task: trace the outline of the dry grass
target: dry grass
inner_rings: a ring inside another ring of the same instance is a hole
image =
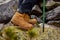
[[[9,38],[10,40],[15,40],[15,38],[14,38],[16,36],[16,40],[60,40],[60,29],[54,29],[54,28],[45,28],[45,32],[42,31],[42,27],[34,27],[34,28],[28,31],[20,30],[20,29],[15,28],[15,26],[6,27],[2,30],[2,34],[4,34],[5,35],[5,37]],[[1,38],[3,39],[4,38],[4,36],[2,35],[2,37],[0,37],[0,40],[1,40]],[[8,32],[8,34],[5,33]],[[17,34],[19,34],[18,36]],[[10,34],[8,35],[8,34]],[[9,35],[11,35],[9,36]],[[9,30],[10,30],[10,31]],[[10,32],[10,33],[9,32]],[[17,32],[17,33],[16,32]],[[13,35],[12,35],[13,34]],[[13,36],[13,37],[12,36]],[[20,38],[20,39],[19,39]]]

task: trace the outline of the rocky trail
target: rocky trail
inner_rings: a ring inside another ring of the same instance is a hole
[[[16,0],[11,0],[13,1],[7,0],[9,1],[5,0],[5,3],[4,0],[0,0],[0,26],[8,26],[9,25],[10,27],[11,25],[9,22],[14,14],[16,9],[17,9],[17,7],[18,1]],[[50,1],[46,1],[46,15],[45,20],[46,18],[45,22],[47,25],[51,25],[55,26],[59,28],[60,26],[60,4],[59,0],[58,1],[54,0],[48,0]],[[31,19],[32,18],[36,18],[40,24],[41,22],[42,24],[42,3],[40,3],[41,8],[40,9],[38,5],[35,5],[32,9]],[[51,5],[51,3],[52,3],[52,4]],[[33,16],[33,14],[34,14],[34,15]],[[37,16],[38,16],[38,17],[37,18]],[[13,24],[12,23],[12,25],[13,25]],[[7,25],[7,24],[8,24],[8,25]]]
[[[18,0],[9,0],[7,1],[7,0],[0,0],[0,40],[60,40],[60,0],[46,0],[46,5],[45,6],[46,6],[45,11],[46,11],[46,16],[45,16],[45,32],[44,33],[42,32],[43,29],[42,29],[43,25],[42,25],[43,23],[42,23],[43,22],[42,19],[43,18],[42,15],[43,13],[42,13],[42,3],[39,3],[40,7],[38,5],[36,5],[32,8],[32,12],[31,12],[32,14],[30,15],[31,16],[31,18],[36,18],[38,21],[39,24],[38,25],[35,24],[34,27],[32,30],[26,31],[25,30],[22,30],[15,27],[15,25],[11,23],[11,21],[10,21],[16,11],[20,10],[17,7],[18,6]],[[9,33],[11,33],[10,35]],[[39,27],[38,26],[39,25]],[[8,33],[6,34],[6,33]],[[14,34],[12,35],[12,34]],[[15,39],[15,38],[17,38]],[[24,34],[24,35],[23,35]],[[36,36],[37,35],[37,36]]]

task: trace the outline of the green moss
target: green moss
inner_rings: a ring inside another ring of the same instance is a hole
[[[34,28],[28,31],[28,35],[32,38],[32,37],[36,37],[38,34],[39,33],[37,28]]]

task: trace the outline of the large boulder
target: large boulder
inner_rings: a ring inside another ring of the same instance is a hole
[[[42,15],[42,11],[38,5],[34,5],[31,11],[31,15],[34,14],[32,15],[41,16]]]
[[[56,21],[49,21],[48,23],[49,25],[53,25],[59,27],[60,27],[60,20]]]
[[[47,2],[46,0],[46,6],[45,4],[46,8],[46,11],[49,11],[59,6],[60,6],[60,2],[57,2],[52,0],[48,0]]]
[[[47,12],[46,16],[46,20],[48,20],[47,23],[47,24],[52,25],[59,27],[60,27],[60,6],[59,6],[54,9],[48,12]]]
[[[13,6],[14,7],[16,3],[16,0],[7,0],[3,1],[5,0],[0,0],[0,23],[5,23],[9,22],[14,14],[15,10],[14,12]]]
[[[46,20],[59,20],[60,18],[60,6],[59,6],[54,9],[46,13]]]

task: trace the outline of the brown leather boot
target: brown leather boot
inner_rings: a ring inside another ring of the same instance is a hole
[[[38,23],[37,22],[37,20],[35,19],[31,19],[30,18],[29,23],[34,24]]]
[[[24,15],[17,12],[16,12],[14,16],[12,17],[11,22],[16,25],[18,25],[18,28],[20,28],[28,30],[32,28],[33,26],[33,25],[24,20]]]
[[[30,19],[30,16],[27,14],[23,14],[24,16],[24,20],[32,24],[36,24],[37,22],[37,20],[35,19]]]

